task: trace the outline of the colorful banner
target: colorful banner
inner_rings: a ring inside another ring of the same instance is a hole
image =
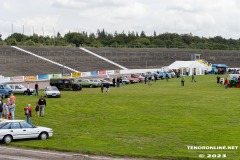
[[[82,77],[84,77],[91,76],[91,72],[82,72]]]
[[[62,78],[72,78],[71,73],[64,73],[63,75],[62,73]]]
[[[114,74],[114,70],[107,70],[106,73],[108,75],[113,75]]]
[[[12,81],[11,80],[11,78],[9,77],[0,77],[0,83],[4,83]]]
[[[120,70],[116,70],[115,69],[114,74],[120,74]]]
[[[98,71],[91,71],[91,76],[98,76]]]
[[[98,71],[100,72],[97,74],[102,75],[106,75],[106,70],[102,71]]]
[[[61,74],[52,74],[48,76],[50,77],[48,78],[61,78]]]
[[[38,75],[38,80],[48,80],[49,79],[49,75],[48,74],[44,74],[42,75]]]
[[[77,77],[81,77],[81,72],[74,72],[73,74],[72,72],[72,77],[77,78]]]
[[[13,82],[23,82],[24,80],[24,76],[15,76],[17,77],[12,77],[11,80]]]
[[[37,81],[37,79],[38,81],[37,76],[26,76],[24,77],[25,81]]]

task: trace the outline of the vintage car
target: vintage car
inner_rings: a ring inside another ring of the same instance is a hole
[[[5,84],[0,84],[0,96],[3,98],[11,97],[10,96],[12,92],[12,91],[9,85]]]
[[[128,79],[122,78],[120,79],[122,79],[122,83],[125,84],[130,84],[131,83]],[[112,83],[112,79],[114,78],[109,77],[108,78],[104,78],[104,80],[109,82],[111,84]],[[117,85],[117,79],[119,78],[115,78],[115,81]]]
[[[88,88],[99,87],[100,85],[100,83],[98,82],[92,81],[88,79],[79,79],[75,81],[77,82],[77,83],[82,85],[82,87],[90,87]]]
[[[21,84],[9,84],[7,85],[11,87],[9,88],[11,88],[13,93],[16,94],[21,94],[28,95],[28,94],[32,95],[35,91],[34,89],[30,88],[29,89],[29,94],[26,87]]]
[[[105,80],[95,79],[93,79],[89,81],[91,81],[101,83],[99,84],[103,83],[104,87],[106,83],[109,83],[111,87],[112,85],[113,87],[113,83]]]
[[[137,74],[131,74],[131,77],[134,78],[138,78],[139,82],[144,82],[145,81],[145,77],[142,76]]]
[[[139,81],[139,79],[137,78],[133,78],[129,76],[126,76],[122,77],[122,80],[129,80],[131,84],[134,83],[138,83]]]
[[[53,78],[51,79],[50,80],[50,84],[51,86],[55,86],[60,90],[65,89],[69,89],[75,91],[83,90],[82,89],[82,85],[75,82],[76,81],[72,78]]]
[[[13,140],[18,139],[37,138],[44,140],[53,135],[53,131],[51,128],[36,126],[30,124],[23,120],[6,120],[0,122],[0,140],[4,143],[9,143]]]

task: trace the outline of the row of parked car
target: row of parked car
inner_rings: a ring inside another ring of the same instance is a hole
[[[112,87],[114,79],[113,77],[107,77],[103,79],[85,79],[81,78],[77,79],[71,78],[56,78],[50,79],[50,84],[51,86],[55,86],[60,90],[67,88],[69,88],[73,90],[74,91],[82,90],[83,87],[92,88],[96,87],[100,87],[100,86],[102,82],[105,86],[106,83],[109,83]],[[125,84],[130,84],[135,83],[144,82],[144,77],[140,75],[134,74],[133,74],[129,76],[123,76],[121,77],[115,78],[115,82],[116,84],[119,79],[120,78],[122,83]]]
[[[61,97],[61,94],[59,90],[66,89],[70,89],[74,91],[82,90],[83,87],[93,88],[94,87],[100,87],[101,82],[105,85],[107,83],[109,83],[112,87],[113,83],[113,77],[106,77],[108,78],[100,79],[86,79],[78,78],[80,79],[66,78],[67,79],[58,78],[50,79],[50,86],[48,86],[44,89],[44,93],[45,97]],[[114,78],[116,83],[120,77],[123,84],[131,84],[135,83],[144,82],[145,78],[145,76],[148,76],[157,77],[157,79],[161,79],[166,78],[167,74],[169,78],[174,77],[173,73],[157,72],[148,72],[140,74],[133,74]],[[29,90],[24,86],[20,84],[0,84],[0,96],[4,97],[8,97],[12,94],[11,93],[28,95],[29,94],[34,94],[35,90],[31,88],[29,88]]]
[[[31,95],[35,93],[35,89],[29,88],[29,89],[24,86],[21,84],[0,84],[0,95],[2,98],[6,98],[10,97],[10,96],[12,93],[17,94]],[[45,86],[44,92],[44,96],[47,97],[61,97],[61,93],[60,92],[56,86],[47,86],[46,88]]]

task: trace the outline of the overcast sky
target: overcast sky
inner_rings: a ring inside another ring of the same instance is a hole
[[[147,35],[153,35],[154,30],[158,35],[166,32],[182,34],[187,33],[192,33],[193,35],[207,37],[221,36],[227,38],[232,38],[236,39],[240,38],[240,23],[239,19],[240,15],[240,0],[0,0],[0,32],[4,39],[12,33],[12,24],[13,26],[13,32],[23,33],[23,25],[24,27],[24,34],[29,35],[33,34],[33,32],[39,35],[47,35],[52,36],[58,32],[62,35],[66,34],[68,31],[75,32],[87,31],[89,33],[96,33],[97,29],[104,29],[109,33],[114,33],[114,31],[128,33],[128,31],[140,32],[144,30]]]

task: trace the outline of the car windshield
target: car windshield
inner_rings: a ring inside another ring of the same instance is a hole
[[[3,84],[4,88],[10,89],[11,91],[11,87],[9,85],[5,84],[4,85]]]
[[[26,88],[22,85],[17,85],[21,88]]]
[[[49,91],[58,91],[58,89],[57,88],[52,86],[53,87],[47,87],[46,90]]]
[[[7,124],[5,122],[1,122],[0,124],[0,128],[1,128]]]

